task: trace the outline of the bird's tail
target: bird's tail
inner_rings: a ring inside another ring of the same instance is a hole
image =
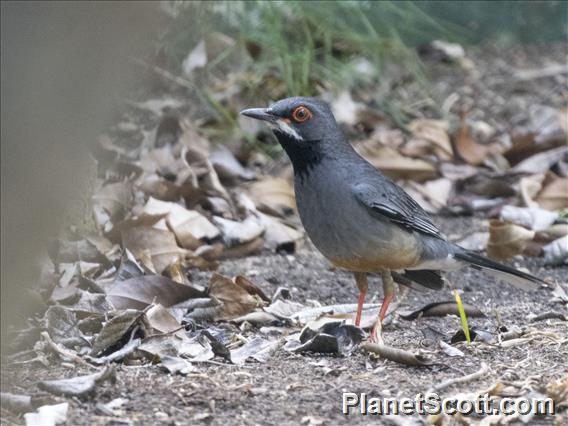
[[[454,255],[456,259],[467,263],[471,266],[477,269],[483,269],[495,276],[517,287],[527,291],[537,289],[541,285],[546,283],[540,279],[530,274],[523,272],[511,267],[491,260],[466,250],[460,248]]]

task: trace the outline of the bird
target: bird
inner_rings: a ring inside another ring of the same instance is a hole
[[[294,174],[294,188],[299,215],[308,236],[318,250],[336,267],[352,272],[359,291],[355,325],[360,326],[363,306],[368,288],[368,274],[380,274],[383,284],[384,297],[376,324],[382,323],[395,293],[395,283],[420,286],[432,289],[441,289],[445,282],[442,272],[468,266],[489,272],[509,283],[526,290],[534,290],[546,283],[541,279],[467,250],[449,241],[435,225],[429,215],[413,198],[356,152],[339,127],[329,105],[322,100],[312,97],[292,97],[277,101],[267,108],[252,108],[241,111],[242,115],[266,122],[291,161]],[[371,339],[376,339],[374,326]]]

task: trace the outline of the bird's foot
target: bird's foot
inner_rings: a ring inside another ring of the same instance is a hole
[[[382,334],[382,322],[379,320],[377,320],[372,329],[368,340],[372,343],[381,344],[383,343]]]

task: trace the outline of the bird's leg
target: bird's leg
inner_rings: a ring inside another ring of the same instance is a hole
[[[386,270],[381,273],[381,277],[383,282],[384,299],[380,309],[378,319],[375,325],[372,330],[371,335],[371,341],[376,342],[380,342],[380,332],[383,321],[388,309],[388,307],[394,296],[395,292],[395,284],[390,271]]]
[[[395,286],[394,281],[390,272],[387,270],[382,272],[381,276],[383,283],[384,298],[379,314],[379,319],[382,323],[387,312],[388,307],[395,294]]]
[[[366,295],[368,287],[367,274],[362,272],[355,272],[354,274],[357,286],[359,290],[359,294],[355,324],[356,326],[360,326],[360,323],[362,314],[362,310]]]

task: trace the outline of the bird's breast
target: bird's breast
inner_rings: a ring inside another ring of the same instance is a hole
[[[388,269],[402,269],[412,267],[420,262],[421,244],[415,234],[387,221],[379,220],[358,203],[351,192],[349,178],[338,173],[321,173],[327,169],[315,167],[306,178],[295,180],[295,190],[300,217],[308,235],[318,250],[336,266],[352,271],[373,272]]]

